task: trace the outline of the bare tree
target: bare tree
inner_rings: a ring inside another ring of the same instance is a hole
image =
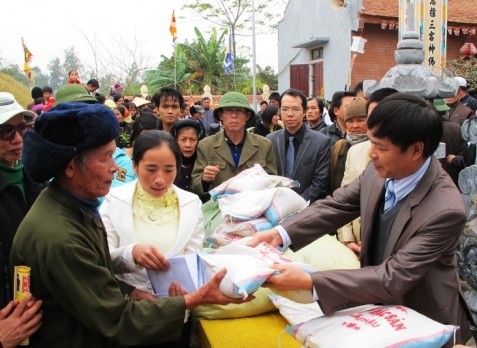
[[[150,66],[151,57],[146,55],[141,48],[142,44],[138,40],[136,32],[133,40],[126,41],[123,37],[111,37],[111,41],[106,44],[98,40],[95,33],[92,38],[81,31],[81,33],[87,42],[90,48],[94,58],[94,66],[90,69],[94,71],[95,77],[104,76],[108,76],[110,85],[121,80],[124,89],[127,90],[133,83],[137,81],[141,73]]]
[[[252,14],[252,0],[212,0],[206,1],[200,0],[196,0],[183,6],[184,9],[192,10],[194,14],[210,22],[215,26],[229,30],[232,36],[233,52],[236,53],[236,36],[251,36]],[[277,0],[273,2],[274,10],[270,10],[270,2],[266,0],[255,0],[255,24],[261,33],[268,32],[275,30],[278,20],[283,14],[286,0]]]

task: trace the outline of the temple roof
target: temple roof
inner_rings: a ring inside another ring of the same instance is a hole
[[[477,6],[469,5],[469,0],[448,0],[448,21],[454,23],[463,25],[464,24],[477,24]],[[367,16],[395,18],[397,19],[399,10],[399,0],[361,0],[365,10],[360,13]]]

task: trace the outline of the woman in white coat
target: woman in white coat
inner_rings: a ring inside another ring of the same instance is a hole
[[[111,189],[100,209],[100,213],[106,229],[113,266],[118,278],[141,290],[153,292],[145,269],[164,270],[170,267],[167,258],[174,256],[195,252],[202,249],[204,238],[203,218],[201,208],[201,202],[197,195],[183,190],[172,184],[181,166],[181,154],[175,139],[166,132],[154,130],[150,130],[138,136],[134,143],[132,157],[133,167],[138,179],[124,185]]]

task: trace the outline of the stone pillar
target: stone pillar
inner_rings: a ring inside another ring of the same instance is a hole
[[[269,102],[267,101],[269,101],[270,91],[270,87],[266,84],[264,84],[262,89],[263,91],[262,96],[262,100]]]

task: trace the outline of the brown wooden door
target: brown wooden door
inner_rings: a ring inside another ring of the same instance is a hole
[[[307,97],[309,94],[309,64],[298,64],[296,65],[290,65],[290,87],[302,91]]]
[[[313,68],[312,85],[313,96],[324,96],[323,79],[323,62],[318,62],[313,64]]]

